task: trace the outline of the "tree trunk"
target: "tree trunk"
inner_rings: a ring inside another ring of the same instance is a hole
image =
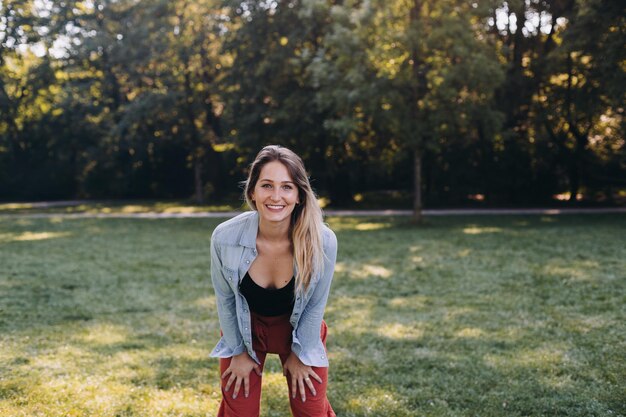
[[[413,210],[413,214],[412,219],[413,223],[418,224],[422,223],[423,219],[422,212],[422,197],[421,192],[422,180],[421,176],[422,164],[422,154],[420,150],[416,148],[414,151],[414,193]]]
[[[574,99],[572,93],[574,72],[572,52],[567,54],[567,65],[568,73],[565,108],[566,106],[566,119],[568,123],[568,130],[575,140],[575,147],[572,154],[572,159],[570,169],[570,196],[569,201],[574,203],[577,199],[577,195],[582,181],[582,168],[584,164],[585,154],[589,141],[589,133],[592,123],[590,122],[586,131],[579,129],[575,115]]]
[[[579,170],[577,165],[577,161],[575,159],[570,163],[569,172],[569,189],[570,193],[569,202],[577,202],[577,196],[580,185],[580,181]]]
[[[428,91],[428,84],[426,76],[427,70],[418,44],[414,44],[411,51],[411,57],[414,87],[411,96],[411,104],[413,116],[416,120],[423,120],[427,117],[419,107],[418,102],[424,98]],[[422,223],[422,165],[422,152],[420,143],[424,143],[424,138],[414,138],[412,140],[419,139],[417,144],[413,144],[414,160],[414,194],[412,223],[417,224]],[[421,0],[414,0],[409,15],[411,27],[417,30],[419,28],[423,3]]]
[[[194,172],[195,194],[195,201],[198,205],[204,203],[203,183],[202,178],[202,162],[200,157],[197,154],[194,158]]]

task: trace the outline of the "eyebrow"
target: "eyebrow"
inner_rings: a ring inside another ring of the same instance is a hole
[[[275,182],[269,179],[260,179],[259,182],[266,181],[271,182]],[[284,183],[296,184],[292,181],[282,181],[281,183],[286,184]]]

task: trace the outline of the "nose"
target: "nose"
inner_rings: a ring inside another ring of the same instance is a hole
[[[278,188],[274,188],[274,189],[271,195],[271,199],[276,202],[280,201],[280,191]]]

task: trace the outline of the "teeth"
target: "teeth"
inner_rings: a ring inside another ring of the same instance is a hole
[[[267,205],[267,207],[274,209],[281,209],[285,206],[270,205]]]

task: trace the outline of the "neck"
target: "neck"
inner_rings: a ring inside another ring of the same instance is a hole
[[[288,221],[282,222],[266,222],[262,220],[264,219],[259,219],[259,228],[258,237],[259,237],[267,241],[273,241],[277,242],[282,241],[289,240],[289,227],[290,225]]]

